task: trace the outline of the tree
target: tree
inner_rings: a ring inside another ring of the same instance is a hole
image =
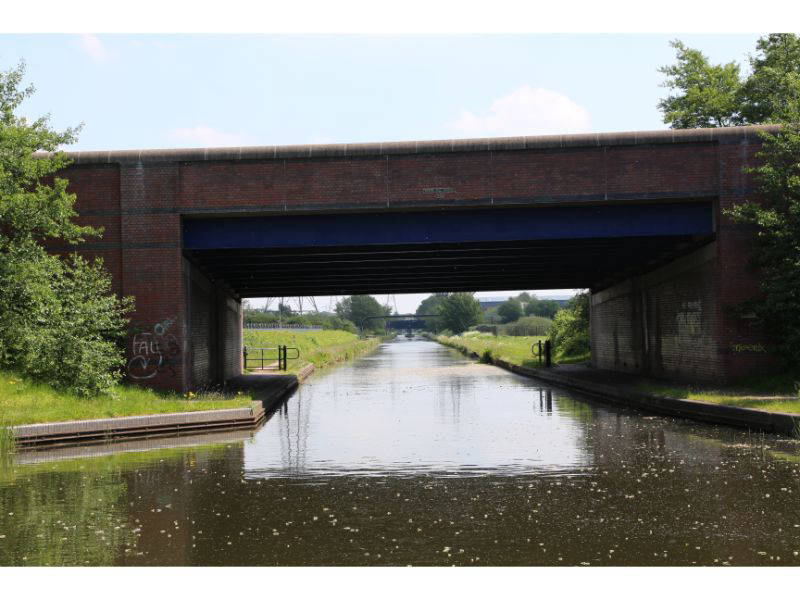
[[[416,310],[416,315],[436,315],[441,314],[441,305],[447,297],[447,293],[436,293],[424,299],[420,304]],[[436,333],[444,329],[442,319],[437,317],[425,317],[425,329],[431,332]]]
[[[575,296],[568,302],[567,306],[556,313],[550,332],[550,338],[557,353],[561,356],[578,356],[588,353],[590,349],[590,327],[589,294],[584,292]]]
[[[698,50],[686,47],[682,42],[675,40],[669,43],[677,50],[677,64],[661,67],[658,71],[668,77],[662,86],[679,92],[671,95],[657,103],[663,114],[663,121],[673,128],[696,128],[719,127],[734,125],[740,123],[738,95],[741,85],[739,74],[740,66],[734,61],[721,65],[712,65],[704,54]]]
[[[525,305],[525,316],[537,316],[552,319],[560,308],[560,304],[555,300],[539,299],[534,296],[530,303]]]
[[[763,134],[764,145],[759,155],[762,160],[761,165],[753,169],[760,186],[759,202],[749,201],[735,206],[726,213],[736,221],[751,225],[756,230],[751,264],[759,271],[759,281],[764,297],[745,302],[740,309],[754,314],[764,327],[766,333],[776,340],[778,353],[787,368],[794,370],[800,368],[800,110],[792,121],[783,125],[778,134]]]
[[[791,121],[800,106],[800,38],[794,34],[771,34],[758,40],[757,47],[760,54],[750,57],[751,74],[743,84],[739,96],[743,121],[751,124]]]
[[[664,112],[664,120],[674,127],[692,126],[693,121],[684,119],[682,115],[693,114],[718,125],[775,123],[783,125],[777,134],[760,132],[764,145],[759,155],[761,165],[749,171],[755,174],[760,186],[759,202],[747,201],[724,212],[736,221],[752,226],[755,234],[752,258],[752,265],[758,269],[763,298],[750,300],[737,307],[739,311],[755,314],[768,334],[775,340],[780,355],[790,368],[800,369],[800,261],[800,128],[800,39],[796,34],[771,34],[758,39],[757,53],[749,58],[751,73],[736,89],[734,105],[730,105],[728,92],[735,87],[730,77],[725,78],[725,102],[717,105],[704,102],[702,94],[684,94],[679,103],[672,96],[658,104]],[[661,71],[668,75],[667,86],[688,90],[683,82],[690,81],[693,72],[719,70],[696,59],[698,52],[688,50],[678,42],[672,45],[679,49],[679,64]],[[681,51],[695,57],[694,61],[681,61]]]
[[[515,298],[510,298],[497,307],[497,313],[500,317],[502,323],[509,323],[518,320],[523,314],[522,306],[519,300]]]
[[[442,303],[441,308],[442,320],[444,327],[456,334],[460,333],[481,322],[482,313],[480,305],[472,293],[461,292],[448,295]]]
[[[739,64],[734,61],[713,66],[699,50],[688,48],[679,40],[670,43],[678,51],[676,64],[660,68],[659,71],[667,76],[663,86],[679,92],[659,101],[658,106],[663,114],[663,120],[673,128],[709,127],[788,122],[800,104],[800,38],[795,34],[784,33],[765,36],[757,41],[757,54],[749,57],[751,72],[746,79],[741,80]]]
[[[385,325],[385,321],[376,317],[386,317],[390,316],[392,311],[390,307],[381,305],[376,299],[369,295],[356,295],[345,298],[336,305],[335,311],[337,315],[354,323],[362,329],[366,331],[378,332],[383,330]]]
[[[278,313],[282,316],[292,316],[295,314],[290,305],[288,304],[284,304],[283,302],[279,302],[278,307]]]
[[[73,254],[65,257],[50,255],[43,246],[50,241],[76,245],[88,236],[100,236],[101,230],[75,224],[74,195],[67,192],[67,181],[54,175],[68,164],[67,156],[58,148],[75,141],[78,129],[52,130],[46,116],[31,122],[14,114],[22,102],[34,92],[33,87],[20,88],[24,73],[24,62],[16,68],[0,74],[0,242],[0,366],[87,395],[107,389],[119,379],[124,361],[119,342],[125,333],[126,315],[132,308],[132,299],[120,299],[112,294],[110,277],[103,269],[101,260],[87,261]],[[39,150],[50,154],[33,156]]]

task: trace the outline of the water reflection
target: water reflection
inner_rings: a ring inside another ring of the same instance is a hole
[[[378,353],[309,380],[256,434],[236,432],[195,439],[185,438],[17,455],[14,465],[0,467],[0,565],[48,564],[193,565],[754,565],[800,565],[800,446],[797,441],[641,414],[588,401],[487,366],[474,364],[430,342],[403,342],[384,346]]]
[[[249,477],[284,477],[287,473],[312,475],[345,474],[411,476],[423,473],[460,475],[492,473],[510,474],[578,468],[592,461],[585,447],[582,421],[569,410],[562,411],[553,405],[553,393],[530,380],[466,360],[450,350],[426,341],[387,344],[374,356],[306,383],[277,419],[272,419],[245,449],[245,467]],[[546,409],[544,416],[536,407]]]

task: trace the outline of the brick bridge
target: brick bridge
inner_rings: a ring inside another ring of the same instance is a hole
[[[64,173],[76,193],[80,222],[105,228],[104,237],[82,245],[82,254],[103,257],[119,294],[136,296],[136,311],[127,350],[129,378],[147,385],[180,391],[202,387],[238,374],[241,368],[241,301],[243,297],[558,288],[591,288],[592,358],[595,366],[690,380],[722,380],[770,364],[767,345],[747,319],[734,318],[725,307],[756,293],[756,281],[746,268],[748,231],[731,223],[720,211],[754,194],[751,178],[743,172],[761,145],[756,128],[736,128],[394,143],[71,153],[73,163]]]

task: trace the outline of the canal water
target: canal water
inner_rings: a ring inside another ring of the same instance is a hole
[[[800,446],[793,440],[645,414],[598,403],[486,365],[476,364],[452,350],[428,341],[402,339],[382,345],[375,353],[312,377],[256,431],[17,455],[0,463],[0,565],[800,565]]]

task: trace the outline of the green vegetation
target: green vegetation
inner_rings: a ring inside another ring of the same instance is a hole
[[[344,299],[337,304],[335,310],[337,315],[342,318],[353,323],[361,330],[376,333],[381,333],[385,331],[385,320],[379,317],[386,317],[391,315],[391,311],[390,307],[381,305],[376,299],[369,295],[354,295]]]
[[[645,392],[675,398],[732,406],[757,409],[767,411],[800,414],[800,383],[786,374],[777,376],[769,376],[751,377],[722,388],[705,388],[695,385],[691,386],[669,385],[653,382],[641,383],[637,388]]]
[[[794,34],[771,34],[757,40],[757,53],[749,58],[750,74],[740,79],[739,64],[713,65],[699,51],[687,48],[680,42],[672,42],[678,53],[678,63],[660,70],[668,77],[664,86],[677,91],[659,103],[664,119],[672,128],[703,127],[772,123],[782,124],[777,134],[761,133],[765,145],[759,154],[760,166],[747,170],[755,175],[760,188],[757,202],[747,201],[724,211],[725,216],[753,228],[752,266],[757,270],[762,294],[735,307],[739,313],[752,315],[770,338],[776,342],[776,350],[786,369],[796,373],[800,371],[800,266],[798,262],[800,233],[800,72],[800,37]]]
[[[560,308],[560,303],[554,300],[542,299],[537,298],[535,295],[529,295],[529,300],[524,303],[524,312],[526,316],[537,316],[552,319]]]
[[[475,298],[473,293],[461,292],[447,295],[440,305],[440,311],[442,315],[441,321],[445,329],[457,334],[465,331],[481,322],[482,318],[482,313],[479,302]]]
[[[498,331],[501,335],[516,336],[544,336],[548,335],[554,322],[548,318],[537,316],[526,316],[507,324],[498,326]]]
[[[506,324],[516,321],[524,315],[522,305],[519,299],[515,298],[510,298],[497,307],[497,315],[501,318],[501,323]]]
[[[372,350],[381,342],[382,338],[375,337],[369,338],[359,338],[356,334],[345,331],[302,331],[280,330],[270,331],[244,330],[244,345],[250,348],[264,347],[275,348],[279,345],[285,345],[298,348],[300,353],[300,360],[288,360],[288,373],[296,373],[308,364],[313,364],[317,369],[339,362],[351,359],[358,355]]]
[[[26,378],[9,371],[0,371],[0,427],[39,423],[129,416],[218,409],[249,406],[253,399],[245,394],[230,398],[220,394],[206,393],[197,395],[190,393],[187,398],[176,394],[164,394],[132,385],[116,385],[106,392],[90,398]]]
[[[426,298],[421,302],[416,311],[417,315],[433,314],[437,315],[442,313],[442,304],[449,294],[444,293],[436,293]],[[433,318],[429,317],[425,319],[425,329],[436,334],[444,329],[444,325],[442,319],[437,317]]]
[[[31,121],[15,114],[21,103],[33,93],[33,87],[20,88],[25,65],[0,74],[0,237],[0,369],[17,372],[85,397],[109,390],[121,376],[123,354],[119,345],[127,324],[126,316],[132,309],[133,299],[119,299],[111,291],[111,281],[100,260],[90,262],[75,256],[49,255],[43,244],[51,243],[65,248],[83,241],[87,236],[100,236],[101,230],[75,224],[75,195],[68,193],[66,180],[52,176],[69,163],[59,148],[76,140],[77,128],[58,132],[50,128],[47,117]],[[36,151],[51,152],[48,156],[34,157]]]
[[[495,359],[501,359],[520,366],[534,367],[539,365],[538,359],[532,352],[532,346],[540,341],[544,342],[546,336],[505,336],[471,331],[457,336],[438,335],[434,339],[438,342],[454,348],[476,354],[480,357],[482,362],[490,362]]]
[[[574,360],[561,360],[558,362],[572,362],[576,359],[583,360],[588,357],[590,350],[590,344],[589,329],[590,325],[589,310],[589,293],[582,293],[572,298],[566,308],[559,310],[555,315],[550,333],[551,339],[555,353],[554,359],[570,357]]]

